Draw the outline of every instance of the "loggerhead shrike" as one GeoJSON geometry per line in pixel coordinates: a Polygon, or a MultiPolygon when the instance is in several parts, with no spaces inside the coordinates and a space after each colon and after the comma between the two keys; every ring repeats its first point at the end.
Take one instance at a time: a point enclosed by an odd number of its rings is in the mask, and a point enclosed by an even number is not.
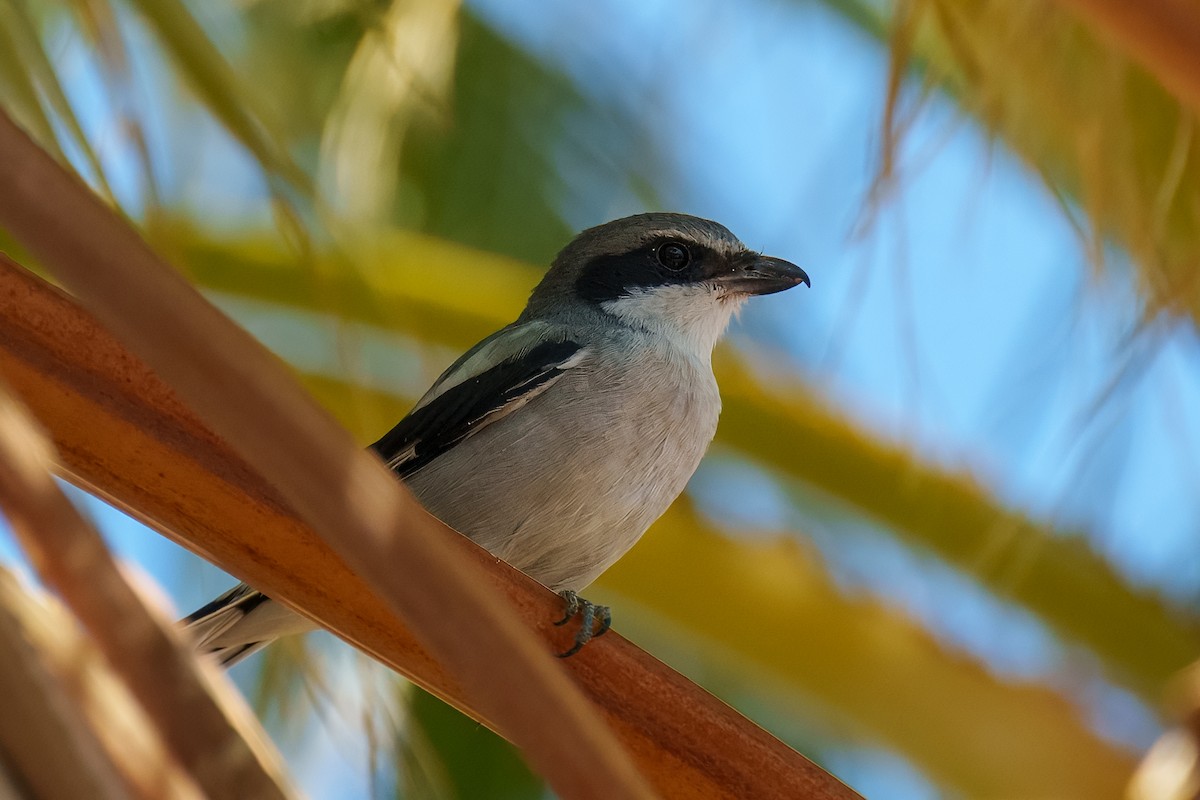
{"type": "MultiPolygon", "coordinates": [[[[567,657],[609,628],[609,611],[575,595],[629,550],[683,490],[715,434],[721,402],[711,365],[712,350],[735,312],[749,296],[775,293],[809,281],[804,271],[791,263],[748,250],[729,230],[715,222],[675,213],[648,213],[621,219],[583,231],[559,253],[516,321],[480,342],[447,369],[405,418],[371,447],[435,517],[563,596],[567,605],[562,624],[579,614],[582,626],[567,657]]],[[[283,635],[314,629],[314,624],[242,583],[184,619],[201,651],[215,653],[229,666],[283,635]]]]}

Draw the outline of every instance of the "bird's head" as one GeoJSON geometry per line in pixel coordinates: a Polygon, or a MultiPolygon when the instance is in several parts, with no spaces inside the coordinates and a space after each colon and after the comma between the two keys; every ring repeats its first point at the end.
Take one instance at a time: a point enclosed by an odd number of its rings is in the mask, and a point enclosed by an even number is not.
{"type": "Polygon", "coordinates": [[[664,336],[697,353],[707,355],[742,302],[750,296],[776,293],[810,281],[804,271],[791,263],[749,250],[726,227],[708,220],[676,213],[650,213],[623,218],[583,231],[561,251],[531,297],[524,318],[553,314],[557,310],[590,306],[630,324],[664,336]]]}

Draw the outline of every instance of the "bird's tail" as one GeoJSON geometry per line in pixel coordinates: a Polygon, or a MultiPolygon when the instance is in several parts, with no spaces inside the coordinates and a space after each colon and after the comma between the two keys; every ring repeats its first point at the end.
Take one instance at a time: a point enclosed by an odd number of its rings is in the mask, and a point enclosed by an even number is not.
{"type": "Polygon", "coordinates": [[[278,606],[265,595],[242,583],[208,603],[180,621],[194,641],[197,650],[215,655],[223,667],[230,667],[274,641],[279,635],[261,625],[252,625],[252,612],[257,617],[262,616],[267,606],[278,606]]]}

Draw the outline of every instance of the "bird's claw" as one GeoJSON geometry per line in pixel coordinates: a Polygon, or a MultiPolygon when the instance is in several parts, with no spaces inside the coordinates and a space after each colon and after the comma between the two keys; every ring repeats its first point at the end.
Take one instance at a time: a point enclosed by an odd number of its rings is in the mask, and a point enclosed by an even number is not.
{"type": "Polygon", "coordinates": [[[578,615],[580,619],[580,627],[577,633],[572,647],[557,655],[561,658],[567,658],[579,652],[589,641],[602,635],[611,628],[611,612],[609,607],[595,604],[580,597],[573,591],[567,590],[559,593],[565,603],[565,614],[563,618],[555,622],[555,626],[562,626],[578,615]],[[595,625],[598,619],[600,625],[595,625]]]}

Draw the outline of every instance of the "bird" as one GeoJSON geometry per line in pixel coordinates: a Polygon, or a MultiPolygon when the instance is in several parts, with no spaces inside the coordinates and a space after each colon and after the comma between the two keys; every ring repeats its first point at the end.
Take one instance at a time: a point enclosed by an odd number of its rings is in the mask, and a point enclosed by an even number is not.
{"type": "MultiPolygon", "coordinates": [[[[564,597],[564,624],[579,616],[580,628],[564,657],[573,655],[611,625],[611,611],[577,594],[629,550],[684,489],[715,435],[722,402],[710,362],[714,347],[746,299],[811,284],[803,268],[749,249],[722,224],[686,214],[655,212],[621,218],[582,231],[559,252],[516,320],[478,343],[449,366],[401,421],[369,447],[435,517],[564,597]]],[[[314,629],[317,625],[242,583],[182,620],[199,651],[213,654],[228,667],[282,636],[314,629]]]]}

